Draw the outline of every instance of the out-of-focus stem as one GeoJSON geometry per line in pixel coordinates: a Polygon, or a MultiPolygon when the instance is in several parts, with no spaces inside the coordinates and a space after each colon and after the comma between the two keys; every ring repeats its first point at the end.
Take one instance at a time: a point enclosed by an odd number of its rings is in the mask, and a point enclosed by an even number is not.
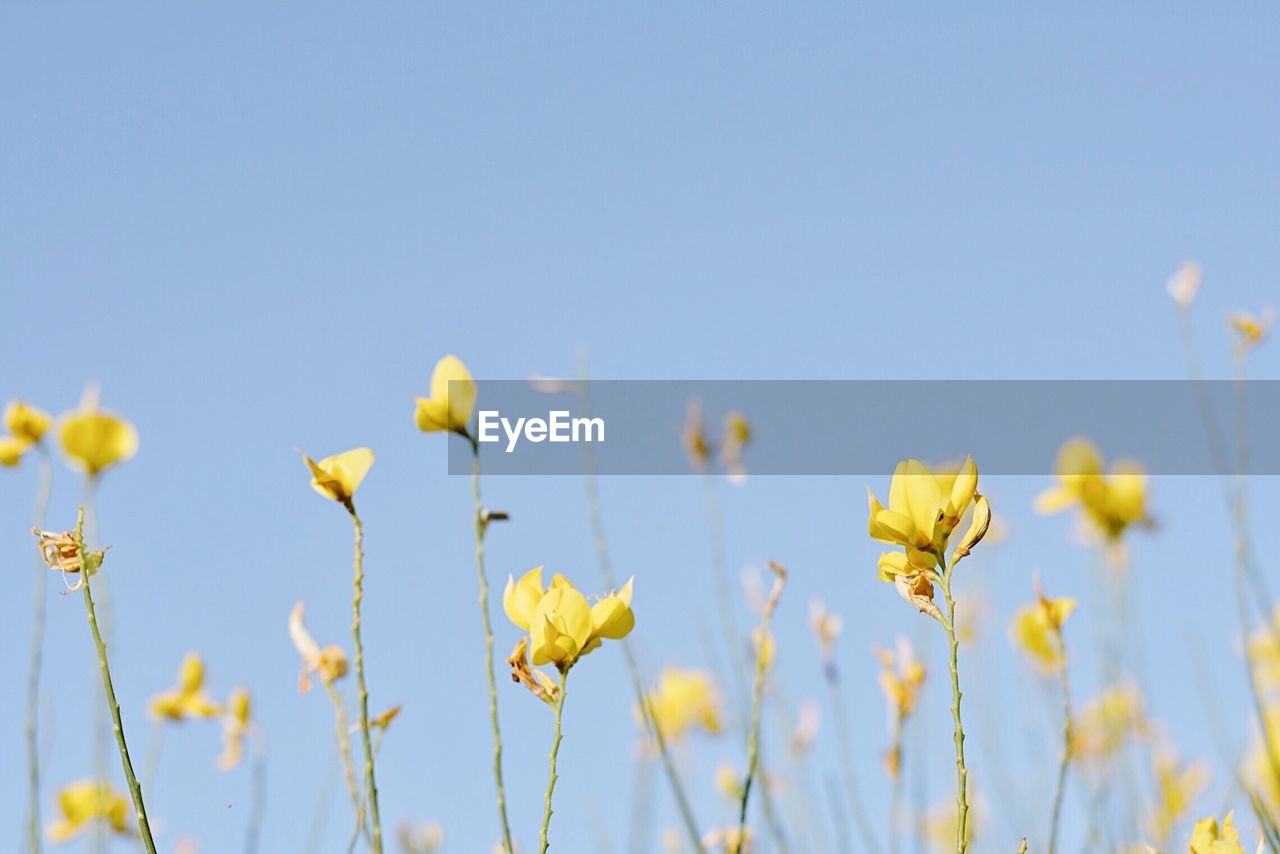
{"type": "Polygon", "coordinates": [[[1059,629],[1057,636],[1061,662],[1059,676],[1061,691],[1063,726],[1063,737],[1062,754],[1058,770],[1049,831],[1048,854],[1055,854],[1061,809],[1065,792],[1068,770],[1070,765],[1073,734],[1073,722],[1065,642],[1059,629]]]}
{"type": "Polygon", "coordinates": [[[98,623],[92,596],[89,569],[83,534],[85,512],[83,506],[79,511],[75,534],[78,556],[81,568],[81,582],[88,619],[96,649],[105,693],[111,716],[122,765],[132,797],[141,838],[148,854],[157,854],[149,825],[141,788],[136,778],[129,753],[121,716],[110,673],[107,652],[98,623]]]}
{"type": "Polygon", "coordinates": [[[488,523],[480,489],[480,462],[478,442],[467,437],[471,443],[473,458],[472,480],[474,505],[475,560],[479,590],[478,599],[485,639],[485,671],[489,695],[489,708],[493,742],[493,766],[497,795],[497,805],[502,833],[503,849],[507,854],[514,854],[514,849],[507,814],[502,762],[502,745],[498,712],[496,683],[494,674],[493,653],[494,642],[489,611],[489,591],[484,554],[484,542],[488,523]]]}
{"type": "MultiPolygon", "coordinates": [[[[671,756],[664,736],[657,721],[652,715],[642,675],[629,639],[623,638],[621,643],[631,682],[646,734],[652,739],[656,747],[685,829],[695,852],[703,852],[701,835],[676,765],[671,756]]],[[[596,461],[592,443],[582,443],[584,471],[584,480],[589,522],[592,533],[598,567],[605,585],[611,589],[617,587],[605,533],[598,487],[596,461]]],[[[585,357],[579,357],[579,393],[584,417],[590,417],[591,412],[587,381],[585,357]]]]}
{"type": "Polygon", "coordinates": [[[904,771],[903,754],[903,720],[901,714],[895,714],[892,721],[890,754],[892,766],[894,770],[891,781],[891,793],[889,823],[889,849],[892,854],[898,854],[900,847],[901,807],[904,771]]]}
{"type": "Polygon", "coordinates": [[[353,849],[355,839],[362,833],[367,836],[367,828],[363,818],[363,809],[359,787],[355,774],[350,742],[350,733],[344,700],[338,690],[330,681],[321,679],[335,711],[335,722],[337,737],[337,745],[342,765],[344,778],[356,817],[357,823],[347,850],[353,849]]]}
{"type": "Polygon", "coordinates": [[[758,632],[750,724],[748,738],[748,762],[740,802],[738,826],[734,854],[742,854],[745,839],[746,823],[750,794],[759,764],[760,752],[760,716],[765,678],[772,655],[770,647],[769,625],[785,582],[786,572],[777,563],[770,566],[777,574],[772,591],[762,610],[758,632]]]}
{"type": "Polygon", "coordinates": [[[870,852],[878,852],[879,846],[865,810],[857,780],[853,758],[852,743],[837,664],[833,657],[824,664],[824,675],[828,688],[838,746],[839,760],[847,802],[865,849],[870,852]]]}
{"type": "MultiPolygon", "coordinates": [[[[31,648],[27,687],[26,746],[27,750],[29,795],[28,814],[29,843],[32,854],[39,854],[42,847],[40,807],[39,736],[39,691],[43,657],[44,635],[46,621],[47,569],[42,560],[37,557],[31,648]]],[[[52,487],[52,462],[47,446],[40,442],[37,446],[40,459],[40,470],[33,517],[35,529],[43,529],[52,487]]]]}

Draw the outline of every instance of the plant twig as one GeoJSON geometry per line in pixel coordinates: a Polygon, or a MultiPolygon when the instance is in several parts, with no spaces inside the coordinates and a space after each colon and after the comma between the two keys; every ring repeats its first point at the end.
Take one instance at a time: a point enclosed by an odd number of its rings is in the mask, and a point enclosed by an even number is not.
{"type": "Polygon", "coordinates": [[[545,793],[545,802],[544,815],[540,832],[540,853],[545,854],[549,847],[549,829],[553,810],[552,806],[554,790],[558,778],[557,771],[558,752],[562,738],[562,714],[567,694],[566,686],[569,667],[561,669],[560,688],[554,710],[554,733],[549,758],[549,777],[545,793]]]}

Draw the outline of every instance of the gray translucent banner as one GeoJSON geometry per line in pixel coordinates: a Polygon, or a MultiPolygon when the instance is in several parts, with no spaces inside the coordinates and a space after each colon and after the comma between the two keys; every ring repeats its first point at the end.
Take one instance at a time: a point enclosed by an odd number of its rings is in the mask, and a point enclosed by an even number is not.
{"type": "MultiPolygon", "coordinates": [[[[1212,475],[1223,463],[1234,471],[1238,463],[1237,395],[1242,394],[1246,405],[1244,470],[1251,474],[1280,475],[1280,382],[1168,381],[590,381],[535,380],[531,381],[479,381],[472,435],[480,434],[480,413],[486,413],[488,441],[479,445],[485,473],[509,475],[580,475],[589,464],[601,475],[688,475],[701,455],[690,452],[689,409],[700,410],[708,470],[722,470],[726,414],[742,413],[751,435],[740,451],[729,440],[729,467],[754,475],[881,475],[890,473],[897,461],[911,456],[929,462],[955,461],[972,454],[983,474],[1052,474],[1056,453],[1065,440],[1081,435],[1093,440],[1108,462],[1121,458],[1136,460],[1151,474],[1212,475]],[[598,422],[579,421],[575,443],[572,420],[590,418],[598,422]],[[525,419],[513,444],[509,434],[525,419]],[[1206,429],[1206,416],[1217,426],[1206,429]]],[[[450,474],[471,472],[471,449],[464,441],[448,442],[450,474]]]]}

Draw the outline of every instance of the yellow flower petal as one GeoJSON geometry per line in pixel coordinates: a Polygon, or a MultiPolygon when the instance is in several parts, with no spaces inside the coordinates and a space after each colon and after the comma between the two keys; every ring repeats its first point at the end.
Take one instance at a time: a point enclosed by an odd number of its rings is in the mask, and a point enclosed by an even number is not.
{"type": "Polygon", "coordinates": [[[417,398],[416,422],[419,429],[425,432],[444,431],[466,433],[476,398],[476,385],[470,373],[463,363],[453,355],[447,355],[438,362],[433,371],[430,384],[430,398],[417,398]]]}
{"type": "Polygon", "coordinates": [[[99,473],[117,463],[129,460],[135,455],[138,447],[138,434],[130,423],[109,413],[94,410],[69,413],[60,419],[58,427],[58,437],[63,450],[71,463],[91,476],[99,473]]]}
{"type": "Polygon", "coordinates": [[[350,501],[374,462],[374,454],[369,448],[361,447],[322,459],[318,464],[308,456],[303,454],[304,461],[312,475],[311,485],[317,493],[329,499],[345,503],[350,501]]]}
{"type": "Polygon", "coordinates": [[[541,578],[542,566],[527,571],[517,583],[510,575],[504,592],[503,601],[504,610],[509,620],[524,631],[529,631],[535,610],[543,594],[541,578]]]}
{"type": "Polygon", "coordinates": [[[4,412],[4,420],[5,424],[14,437],[32,444],[40,442],[51,425],[52,420],[49,414],[23,401],[15,400],[8,403],[4,412]]]}

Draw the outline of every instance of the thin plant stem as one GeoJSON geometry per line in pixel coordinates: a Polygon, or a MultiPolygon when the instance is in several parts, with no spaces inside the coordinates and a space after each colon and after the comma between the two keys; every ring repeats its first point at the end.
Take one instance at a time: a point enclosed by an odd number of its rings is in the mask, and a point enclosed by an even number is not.
{"type": "Polygon", "coordinates": [[[958,668],[958,653],[959,645],[955,629],[955,601],[951,589],[952,573],[947,567],[944,553],[938,552],[939,575],[946,605],[946,618],[943,624],[947,634],[949,646],[948,664],[951,682],[953,704],[951,708],[954,724],[955,761],[957,772],[957,792],[956,797],[957,811],[956,846],[957,854],[965,854],[968,846],[968,818],[969,806],[967,794],[967,770],[964,753],[965,736],[961,714],[962,693],[960,687],[958,668]]]}
{"type": "MultiPolygon", "coordinates": [[[[39,854],[42,848],[40,804],[39,735],[39,694],[46,620],[47,568],[41,559],[37,558],[32,636],[27,688],[26,746],[27,750],[29,795],[28,814],[29,843],[32,854],[39,854]]],[[[35,529],[43,529],[52,487],[52,463],[48,447],[39,442],[40,470],[33,517],[35,529]]]]}
{"type": "Polygon", "coordinates": [[[363,819],[363,808],[351,753],[350,734],[344,700],[336,688],[329,680],[321,679],[335,711],[335,724],[337,736],[337,745],[342,765],[343,775],[357,820],[356,829],[347,850],[353,849],[356,836],[362,832],[367,835],[367,828],[363,819]]]}
{"type": "Polygon", "coordinates": [[[98,623],[91,591],[90,574],[83,535],[85,511],[82,506],[79,510],[75,534],[76,546],[81,568],[81,582],[87,615],[96,649],[103,682],[103,687],[112,718],[114,731],[122,765],[132,797],[140,834],[146,851],[150,854],[156,854],[156,849],[147,817],[142,790],[136,778],[129,753],[120,711],[113,685],[108,662],[107,650],[98,623]]]}
{"type": "Polygon", "coordinates": [[[352,628],[359,708],[359,723],[365,760],[364,767],[364,781],[367,789],[369,810],[372,827],[372,844],[375,854],[381,854],[383,849],[378,797],[374,763],[374,754],[370,732],[368,709],[368,692],[366,682],[362,636],[362,609],[364,576],[363,563],[363,525],[350,499],[346,505],[353,521],[354,537],[352,628]]]}
{"type": "Polygon", "coordinates": [[[878,852],[879,846],[861,797],[854,764],[851,738],[838,667],[833,656],[824,666],[824,674],[828,689],[838,747],[840,768],[850,812],[866,850],[870,852],[878,852]]]}
{"type": "Polygon", "coordinates": [[[1048,854],[1055,854],[1061,810],[1066,787],[1066,782],[1071,759],[1071,748],[1073,736],[1073,717],[1070,692],[1065,641],[1060,630],[1056,633],[1061,661],[1059,676],[1061,695],[1063,722],[1063,737],[1062,754],[1059,765],[1053,802],[1047,850],[1048,854]]]}
{"type": "Polygon", "coordinates": [[[895,714],[892,722],[890,752],[894,769],[891,782],[891,794],[889,824],[889,849],[892,854],[896,854],[900,851],[901,807],[904,771],[903,764],[903,719],[901,714],[895,714]]]}
{"type": "Polygon", "coordinates": [[[549,756],[549,776],[545,794],[544,815],[540,831],[540,853],[545,854],[549,847],[549,829],[553,811],[553,794],[558,777],[557,772],[558,751],[562,740],[562,715],[567,693],[566,685],[569,666],[560,671],[560,689],[554,712],[554,733],[549,756]]]}
{"type": "Polygon", "coordinates": [[[494,642],[489,611],[489,588],[485,566],[484,543],[488,521],[480,490],[480,462],[478,441],[467,437],[471,443],[473,457],[472,482],[474,505],[475,560],[479,590],[478,599],[485,639],[485,671],[489,696],[489,709],[493,740],[493,766],[497,795],[497,805],[502,833],[503,849],[506,854],[514,854],[514,850],[507,813],[502,763],[502,744],[497,702],[497,688],[494,674],[493,653],[494,642]]]}
{"type": "MultiPolygon", "coordinates": [[[[100,779],[106,779],[109,736],[108,731],[108,700],[95,685],[92,718],[92,751],[94,774],[100,779]]],[[[87,474],[83,482],[82,501],[85,512],[84,539],[91,549],[99,545],[96,505],[98,474],[87,474]]],[[[105,639],[104,646],[110,646],[112,631],[110,585],[103,579],[99,591],[98,607],[102,613],[98,619],[101,632],[105,639]]],[[[94,828],[92,838],[94,854],[103,854],[107,844],[105,822],[96,822],[94,828]]]]}
{"type": "MultiPolygon", "coordinates": [[[[643,678],[633,649],[628,638],[622,638],[621,644],[630,679],[646,733],[658,749],[663,769],[676,802],[685,829],[696,853],[703,850],[700,832],[676,765],[669,753],[664,735],[651,711],[643,678]]],[[[598,486],[596,463],[592,443],[583,443],[584,487],[586,495],[589,524],[592,532],[597,562],[604,584],[610,588],[617,588],[603,522],[598,486]]],[[[590,400],[587,388],[585,357],[581,357],[579,366],[581,403],[584,417],[591,417],[590,400]]]]}
{"type": "Polygon", "coordinates": [[[734,854],[743,854],[749,798],[760,760],[760,716],[765,679],[769,664],[769,624],[785,582],[785,570],[777,564],[769,565],[777,574],[772,591],[762,610],[758,633],[750,725],[748,737],[748,754],[747,769],[739,805],[738,830],[734,845],[734,854]]]}
{"type": "Polygon", "coordinates": [[[266,805],[266,770],[267,754],[265,737],[256,727],[252,733],[254,747],[253,764],[251,774],[251,811],[246,829],[245,854],[254,854],[258,851],[266,805]]]}

